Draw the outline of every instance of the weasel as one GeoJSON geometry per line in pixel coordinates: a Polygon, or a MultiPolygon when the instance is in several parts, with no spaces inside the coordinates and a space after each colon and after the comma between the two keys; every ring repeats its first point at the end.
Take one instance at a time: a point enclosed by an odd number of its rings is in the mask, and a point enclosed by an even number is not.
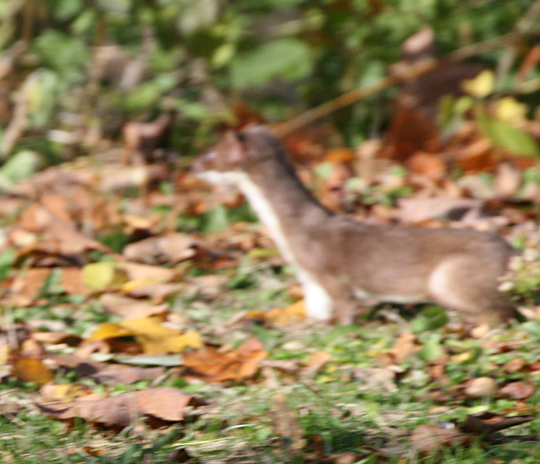
{"type": "Polygon", "coordinates": [[[340,324],[351,324],[359,301],[406,303],[431,301],[456,311],[469,323],[502,323],[515,315],[515,309],[510,299],[498,292],[498,279],[505,273],[510,259],[516,252],[502,237],[494,233],[463,229],[430,229],[415,227],[367,225],[341,214],[334,214],[318,202],[298,178],[283,146],[265,125],[251,125],[238,132],[228,131],[214,149],[196,160],[192,168],[207,182],[233,184],[240,189],[261,221],[266,225],[272,238],[284,257],[295,269],[303,290],[307,315],[313,319],[327,321],[335,318],[340,324]]]}

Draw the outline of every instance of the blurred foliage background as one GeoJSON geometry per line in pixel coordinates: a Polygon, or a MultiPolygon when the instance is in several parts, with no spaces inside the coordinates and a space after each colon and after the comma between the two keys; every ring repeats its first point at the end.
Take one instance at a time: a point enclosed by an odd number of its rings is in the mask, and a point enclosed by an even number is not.
{"type": "MultiPolygon", "coordinates": [[[[113,0],[0,0],[0,126],[0,154],[4,160],[21,155],[28,166],[55,162],[104,147],[104,141],[119,141],[127,121],[151,121],[165,114],[174,114],[165,144],[169,150],[190,155],[211,141],[214,127],[221,124],[232,124],[240,111],[255,111],[270,122],[282,121],[358,87],[373,83],[388,74],[389,66],[402,60],[402,42],[428,25],[433,29],[439,58],[466,46],[499,37],[519,29],[520,21],[535,2],[531,0],[113,0]]],[[[379,134],[388,122],[398,90],[390,88],[333,113],[328,118],[352,147],[370,136],[379,134]]],[[[538,41],[540,29],[537,21],[525,34],[477,55],[475,59],[497,71],[496,90],[503,95],[515,93],[520,61],[538,41]]],[[[532,112],[538,98],[538,90],[534,88],[518,96],[532,112]]],[[[528,70],[527,80],[540,78],[538,66],[528,70]]]]}

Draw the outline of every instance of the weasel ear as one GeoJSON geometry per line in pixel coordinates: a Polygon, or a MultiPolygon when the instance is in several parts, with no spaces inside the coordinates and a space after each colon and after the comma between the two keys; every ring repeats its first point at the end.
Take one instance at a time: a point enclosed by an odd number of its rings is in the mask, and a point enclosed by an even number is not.
{"type": "Polygon", "coordinates": [[[228,161],[232,163],[240,163],[244,161],[246,157],[245,148],[238,133],[234,131],[227,131],[223,137],[223,141],[226,154],[228,161]]]}

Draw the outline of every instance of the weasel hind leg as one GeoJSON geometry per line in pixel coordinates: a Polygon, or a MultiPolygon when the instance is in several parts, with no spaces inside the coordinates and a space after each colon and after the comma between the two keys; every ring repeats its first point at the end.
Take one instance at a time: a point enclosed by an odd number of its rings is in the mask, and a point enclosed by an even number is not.
{"type": "Polygon", "coordinates": [[[439,264],[432,273],[429,279],[428,288],[431,298],[437,303],[456,310],[466,319],[479,323],[491,323],[496,324],[506,322],[516,315],[515,307],[509,298],[499,292],[498,287],[498,278],[504,271],[501,267],[492,263],[480,263],[470,256],[458,256],[448,259],[439,264]]]}

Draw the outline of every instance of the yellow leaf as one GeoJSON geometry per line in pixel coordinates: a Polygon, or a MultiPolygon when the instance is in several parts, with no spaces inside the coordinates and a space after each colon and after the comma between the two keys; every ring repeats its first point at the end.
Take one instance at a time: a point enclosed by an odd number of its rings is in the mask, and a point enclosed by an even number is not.
{"type": "Polygon", "coordinates": [[[463,90],[469,94],[477,98],[485,98],[493,92],[495,80],[495,76],[492,70],[485,70],[473,79],[463,81],[462,86],[463,90]]]}
{"type": "Polygon", "coordinates": [[[460,363],[468,361],[472,356],[472,354],[468,352],[464,352],[452,356],[450,360],[454,363],[460,363]]]}
{"type": "Polygon", "coordinates": [[[497,118],[510,122],[517,120],[525,120],[527,111],[527,106],[517,101],[512,97],[504,97],[498,102],[497,109],[497,118]]]}
{"type": "Polygon", "coordinates": [[[196,348],[201,348],[203,344],[200,334],[191,331],[184,334],[179,330],[173,329],[163,326],[159,317],[148,317],[144,318],[128,319],[120,324],[135,335],[135,339],[142,345],[144,353],[150,355],[155,355],[165,353],[178,353],[184,351],[187,347],[196,348]]]}
{"type": "Polygon", "coordinates": [[[306,316],[305,305],[304,300],[300,300],[295,303],[285,308],[275,308],[271,310],[267,313],[266,319],[271,322],[273,322],[282,325],[286,325],[291,323],[298,322],[304,320],[306,316]]]}
{"type": "Polygon", "coordinates": [[[93,290],[99,291],[124,284],[128,279],[127,275],[121,264],[113,261],[104,261],[86,265],[83,269],[83,280],[86,286],[93,290]]]}
{"type": "Polygon", "coordinates": [[[121,290],[124,293],[128,293],[143,287],[150,285],[168,282],[171,278],[168,276],[154,276],[132,280],[127,282],[122,285],[121,290]]]}
{"type": "Polygon", "coordinates": [[[134,334],[131,330],[119,324],[113,323],[104,323],[97,327],[97,328],[87,340],[103,340],[109,338],[116,338],[120,337],[133,336],[134,334]]]}
{"type": "Polygon", "coordinates": [[[13,370],[13,374],[19,381],[26,382],[34,382],[40,385],[43,385],[54,380],[54,376],[52,372],[41,360],[33,358],[20,358],[14,363],[13,370]]]}

